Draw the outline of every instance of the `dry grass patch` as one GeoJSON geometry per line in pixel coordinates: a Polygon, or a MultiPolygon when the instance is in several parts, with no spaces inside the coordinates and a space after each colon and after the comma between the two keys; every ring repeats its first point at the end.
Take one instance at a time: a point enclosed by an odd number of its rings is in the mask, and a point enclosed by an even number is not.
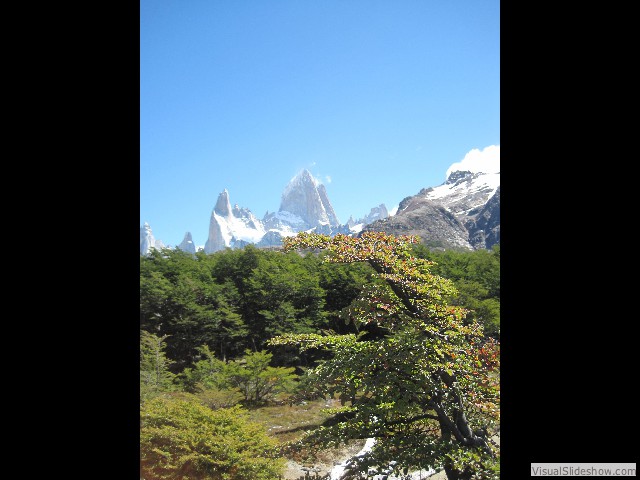
{"type": "Polygon", "coordinates": [[[331,416],[323,411],[328,408],[334,408],[339,404],[334,400],[329,400],[319,399],[312,401],[308,401],[292,405],[277,405],[261,407],[249,410],[250,419],[255,422],[262,424],[266,429],[269,435],[272,436],[282,443],[299,440],[304,436],[305,432],[318,426],[331,416]]]}

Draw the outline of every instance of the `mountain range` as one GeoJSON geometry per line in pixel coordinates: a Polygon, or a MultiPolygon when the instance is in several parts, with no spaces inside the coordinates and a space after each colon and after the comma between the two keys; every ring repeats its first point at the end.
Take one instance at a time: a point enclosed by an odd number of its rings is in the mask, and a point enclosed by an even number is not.
{"type": "MultiPolygon", "coordinates": [[[[351,216],[344,225],[339,222],[324,186],[307,170],[302,170],[287,185],[282,194],[279,211],[271,213],[267,211],[262,219],[257,218],[249,209],[231,205],[229,193],[225,188],[219,195],[210,217],[208,237],[204,246],[204,253],[211,253],[228,248],[240,248],[251,243],[264,248],[281,246],[283,237],[294,235],[302,230],[332,235],[339,233],[358,235],[365,231],[382,231],[396,235],[405,234],[419,235],[424,243],[431,247],[463,249],[468,250],[489,249],[500,241],[500,174],[465,171],[452,171],[443,185],[423,189],[415,195],[407,197],[401,201],[395,214],[391,215],[384,204],[373,207],[368,215],[361,219],[354,220],[351,216]]],[[[155,239],[149,224],[145,223],[140,230],[140,254],[147,254],[151,248],[159,249],[165,247],[161,241],[155,239]]],[[[186,232],[184,239],[176,248],[195,254],[196,248],[190,232],[186,232]]]]}

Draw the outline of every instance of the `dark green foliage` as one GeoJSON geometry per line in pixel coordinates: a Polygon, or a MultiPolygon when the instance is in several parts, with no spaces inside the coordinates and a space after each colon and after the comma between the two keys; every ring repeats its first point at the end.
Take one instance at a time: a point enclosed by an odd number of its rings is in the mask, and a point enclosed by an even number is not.
{"type": "MultiPolygon", "coordinates": [[[[166,419],[189,411],[196,416],[199,407],[155,404],[153,408],[148,401],[157,398],[203,404],[216,411],[241,403],[254,405],[268,401],[280,392],[292,392],[296,384],[299,398],[313,399],[326,394],[327,380],[344,382],[344,377],[304,376],[301,382],[295,381],[292,367],[308,372],[332,358],[331,351],[324,348],[300,349],[288,342],[268,342],[273,337],[295,335],[311,338],[320,345],[343,338],[344,368],[353,370],[354,378],[369,372],[372,357],[375,365],[385,373],[388,365],[405,362],[407,378],[413,378],[416,361],[427,359],[416,355],[418,348],[396,331],[395,339],[412,348],[400,349],[387,338],[397,325],[380,323],[379,319],[388,316],[404,319],[406,312],[389,308],[398,300],[399,291],[390,292],[387,282],[395,280],[365,262],[326,262],[326,251],[309,254],[259,249],[251,245],[241,249],[229,249],[209,255],[199,252],[194,256],[178,250],[153,251],[140,259],[141,399],[146,408],[164,409],[166,419]],[[360,349],[373,344],[385,348],[374,354],[360,349]],[[352,352],[350,341],[358,339],[352,352]]],[[[484,326],[484,333],[499,339],[500,319],[500,250],[468,252],[430,250],[422,244],[415,244],[410,251],[414,256],[436,262],[428,268],[430,273],[451,281],[455,288],[442,290],[442,298],[451,306],[461,307],[469,312],[464,320],[465,328],[478,322],[484,326]]],[[[233,460],[215,458],[221,453],[203,439],[197,444],[183,443],[200,433],[179,432],[187,423],[168,421],[164,426],[147,424],[144,462],[147,478],[272,478],[269,464],[264,464],[264,477],[252,476],[254,466],[247,458],[232,453],[233,460]],[[224,470],[232,461],[245,462],[249,465],[242,474],[238,469],[224,470]]],[[[346,415],[357,390],[360,403],[363,398],[359,389],[335,391],[345,401],[346,415]]],[[[241,445],[245,434],[243,427],[226,432],[234,445],[241,445]]],[[[412,441],[411,435],[423,436],[424,432],[406,431],[405,437],[396,447],[402,452],[412,441]]],[[[402,409],[403,396],[396,398],[399,388],[381,392],[402,409]]],[[[470,462],[462,453],[456,453],[451,461],[470,462]]],[[[373,387],[387,378],[375,371],[373,387]]],[[[426,276],[431,294],[436,290],[429,282],[440,280],[426,276]]],[[[388,444],[390,457],[401,458],[388,444]]],[[[256,462],[267,461],[269,452],[256,462]]],[[[378,405],[372,410],[380,413],[378,405]]]]}
{"type": "Polygon", "coordinates": [[[245,272],[241,282],[244,301],[242,307],[243,316],[249,327],[250,333],[251,347],[255,350],[262,348],[267,339],[284,332],[296,331],[302,333],[311,332],[325,326],[324,303],[324,291],[320,288],[317,270],[317,261],[312,258],[304,258],[294,253],[287,254],[271,251],[261,251],[253,247],[244,247],[250,250],[248,254],[256,257],[254,261],[255,267],[249,272],[245,272]]]}
{"type": "Polygon", "coordinates": [[[210,257],[202,256],[194,257],[180,250],[165,249],[160,252],[155,251],[147,257],[141,257],[140,278],[140,302],[141,328],[148,331],[170,336],[167,342],[167,354],[176,361],[175,372],[179,371],[193,361],[197,346],[204,344],[210,345],[223,357],[229,354],[233,355],[242,351],[242,346],[234,347],[236,339],[241,339],[246,333],[247,329],[238,310],[239,295],[234,285],[229,282],[216,282],[207,264],[210,257]]]}
{"type": "MultiPolygon", "coordinates": [[[[258,249],[250,245],[242,249],[229,249],[209,255],[199,253],[193,256],[179,250],[154,251],[140,259],[140,320],[142,329],[160,335],[167,335],[167,355],[174,360],[173,370],[176,374],[197,361],[200,345],[206,345],[221,359],[238,357],[248,348],[255,351],[263,349],[267,340],[273,336],[288,332],[309,333],[330,329],[345,330],[338,318],[339,310],[349,304],[357,295],[365,278],[364,272],[357,269],[348,270],[343,266],[325,267],[317,256],[258,249]]],[[[274,364],[284,366],[307,365],[312,361],[309,354],[301,355],[291,349],[279,348],[274,351],[274,364]]]]}
{"type": "MultiPolygon", "coordinates": [[[[347,308],[360,294],[364,285],[376,280],[373,277],[373,270],[366,264],[347,265],[343,264],[333,264],[324,262],[319,264],[320,286],[325,290],[325,308],[327,319],[327,327],[337,333],[356,333],[352,322],[345,322],[342,313],[343,309],[347,308]]],[[[318,257],[322,260],[326,256],[324,252],[318,257]]]]}

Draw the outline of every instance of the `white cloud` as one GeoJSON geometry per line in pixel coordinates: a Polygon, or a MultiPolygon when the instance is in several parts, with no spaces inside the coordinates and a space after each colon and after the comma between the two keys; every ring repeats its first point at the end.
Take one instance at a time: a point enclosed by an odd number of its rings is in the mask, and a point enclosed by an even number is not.
{"type": "Polygon", "coordinates": [[[482,150],[477,149],[473,149],[466,154],[462,161],[454,163],[450,166],[446,173],[447,179],[452,171],[466,171],[488,173],[500,173],[500,145],[492,145],[486,147],[482,150]]]}
{"type": "Polygon", "coordinates": [[[326,175],[325,178],[325,179],[327,183],[331,183],[332,181],[332,179],[330,175],[326,175]]]}

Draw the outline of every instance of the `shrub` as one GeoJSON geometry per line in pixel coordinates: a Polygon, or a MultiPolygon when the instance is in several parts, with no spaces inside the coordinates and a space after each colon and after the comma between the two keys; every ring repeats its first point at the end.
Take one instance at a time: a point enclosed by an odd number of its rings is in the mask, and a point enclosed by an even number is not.
{"type": "Polygon", "coordinates": [[[237,480],[277,480],[284,470],[285,460],[278,457],[275,440],[268,437],[263,427],[248,420],[246,411],[238,406],[213,410],[195,400],[160,396],[141,404],[140,465],[140,476],[142,480],[180,479],[237,480]]]}

